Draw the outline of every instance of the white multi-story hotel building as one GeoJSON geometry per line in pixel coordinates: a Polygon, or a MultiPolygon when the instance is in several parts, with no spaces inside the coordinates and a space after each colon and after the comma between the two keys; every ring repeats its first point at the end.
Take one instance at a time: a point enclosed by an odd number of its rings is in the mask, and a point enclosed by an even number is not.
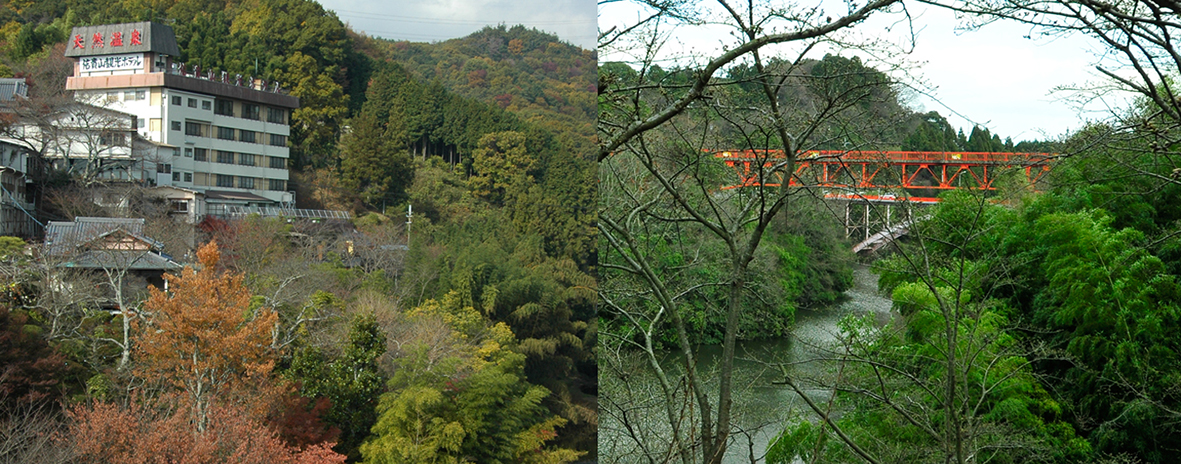
{"type": "Polygon", "coordinates": [[[212,213],[219,205],[292,205],[295,195],[288,190],[289,128],[291,111],[298,107],[299,99],[281,92],[277,83],[191,67],[173,61],[180,53],[173,31],[169,26],[147,22],[73,28],[65,55],[75,59],[74,75],[67,80],[67,89],[74,91],[77,100],[135,116],[137,134],[159,145],[153,152],[155,159],[142,161],[156,167],[155,185],[168,185],[202,192],[212,213]]]}

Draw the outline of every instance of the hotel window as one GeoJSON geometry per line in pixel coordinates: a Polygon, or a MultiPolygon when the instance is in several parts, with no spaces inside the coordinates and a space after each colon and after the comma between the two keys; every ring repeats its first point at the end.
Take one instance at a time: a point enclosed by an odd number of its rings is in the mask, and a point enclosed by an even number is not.
{"type": "Polygon", "coordinates": [[[243,142],[256,143],[256,134],[254,131],[244,130],[239,130],[239,140],[243,142]]]}
{"type": "Polygon", "coordinates": [[[217,174],[216,177],[216,185],[219,187],[233,187],[234,177],[229,175],[225,175],[217,174]]]}
{"type": "Polygon", "coordinates": [[[172,95],[171,100],[172,105],[174,105],[178,106],[182,105],[182,98],[179,96],[173,96],[172,95]]]}
{"type": "Polygon", "coordinates": [[[208,125],[194,122],[185,121],[185,134],[194,136],[207,137],[208,125]]]}
{"type": "Polygon", "coordinates": [[[242,106],[242,118],[256,120],[260,120],[260,109],[259,105],[243,103],[242,106]]]}
{"type": "Polygon", "coordinates": [[[220,115],[233,116],[233,102],[228,100],[215,100],[214,113],[220,115]]]}
{"type": "Polygon", "coordinates": [[[234,153],[232,152],[219,150],[217,153],[217,162],[225,164],[234,164],[234,153]]]}
{"type": "Polygon", "coordinates": [[[267,116],[267,122],[273,123],[286,124],[286,110],[281,109],[277,108],[272,108],[268,107],[267,116]]]}
{"type": "Polygon", "coordinates": [[[280,135],[276,134],[269,134],[270,138],[270,145],[273,146],[285,147],[287,140],[287,136],[280,135]]]}
{"type": "Polygon", "coordinates": [[[194,161],[207,161],[207,149],[201,148],[195,148],[194,155],[194,161]]]}
{"type": "Polygon", "coordinates": [[[286,159],[278,157],[269,157],[269,164],[270,168],[281,169],[286,169],[286,159]]]}
{"type": "Polygon", "coordinates": [[[234,140],[234,128],[222,127],[219,126],[217,129],[217,138],[224,140],[234,140]]]}
{"type": "Polygon", "coordinates": [[[255,154],[239,153],[239,164],[247,166],[255,166],[255,154]]]}
{"type": "Polygon", "coordinates": [[[252,189],[254,188],[254,178],[250,177],[239,177],[239,188],[252,189]]]}

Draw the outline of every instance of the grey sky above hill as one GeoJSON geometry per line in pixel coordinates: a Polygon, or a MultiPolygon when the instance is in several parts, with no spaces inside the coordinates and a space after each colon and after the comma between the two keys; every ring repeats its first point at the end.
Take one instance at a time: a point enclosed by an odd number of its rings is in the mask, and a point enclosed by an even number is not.
{"type": "Polygon", "coordinates": [[[354,30],[373,36],[396,40],[407,40],[415,42],[433,42],[466,36],[487,26],[502,24],[510,26],[518,24],[555,34],[562,40],[587,49],[593,49],[596,45],[597,5],[589,0],[448,0],[417,2],[405,1],[395,2],[368,0],[318,0],[323,7],[336,12],[339,18],[354,30]]]}

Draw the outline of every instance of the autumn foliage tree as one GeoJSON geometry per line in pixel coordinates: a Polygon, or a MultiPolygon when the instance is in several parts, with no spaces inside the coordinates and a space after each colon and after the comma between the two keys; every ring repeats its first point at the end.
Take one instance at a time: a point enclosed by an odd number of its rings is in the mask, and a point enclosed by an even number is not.
{"type": "Polygon", "coordinates": [[[213,406],[219,402],[236,403],[254,408],[266,408],[265,403],[278,395],[261,394],[259,390],[276,391],[275,387],[269,385],[268,378],[274,366],[274,355],[270,350],[272,332],[277,322],[277,315],[268,308],[251,308],[251,293],[243,284],[241,275],[218,272],[217,266],[220,256],[216,242],[211,242],[198,249],[199,268],[187,267],[178,275],[167,276],[168,291],[153,289],[143,309],[148,313],[148,325],[136,347],[139,352],[138,375],[152,383],[183,392],[183,404],[191,411],[196,431],[206,431],[213,406]]]}
{"type": "Polygon", "coordinates": [[[63,357],[40,336],[40,327],[30,323],[28,314],[10,307],[11,296],[21,291],[19,286],[14,283],[0,287],[0,411],[16,406],[55,401],[62,393],[59,381],[66,371],[63,357]]]}
{"type": "Polygon", "coordinates": [[[229,463],[244,464],[339,464],[345,462],[345,457],[332,451],[332,443],[323,443],[301,448],[287,446],[276,432],[250,417],[239,408],[220,406],[209,411],[207,429],[204,433],[194,433],[184,412],[165,414],[134,403],[129,409],[110,404],[99,403],[91,407],[79,407],[70,411],[70,437],[80,463],[160,464],[181,462],[197,464],[229,463]]]}
{"type": "Polygon", "coordinates": [[[214,241],[198,249],[199,268],[187,267],[179,274],[166,276],[168,291],[153,290],[143,306],[147,323],[137,344],[135,375],[158,389],[160,394],[134,395],[125,407],[104,402],[78,406],[70,410],[70,443],[81,463],[175,463],[342,464],[347,457],[332,451],[331,441],[308,443],[323,435],[315,417],[302,421],[313,425],[300,431],[290,426],[292,414],[279,414],[277,427],[275,410],[304,408],[302,403],[283,402],[289,387],[272,379],[271,373],[276,355],[270,348],[277,315],[269,309],[251,307],[251,295],[242,283],[242,275],[221,271],[217,265],[221,255],[214,241]]]}

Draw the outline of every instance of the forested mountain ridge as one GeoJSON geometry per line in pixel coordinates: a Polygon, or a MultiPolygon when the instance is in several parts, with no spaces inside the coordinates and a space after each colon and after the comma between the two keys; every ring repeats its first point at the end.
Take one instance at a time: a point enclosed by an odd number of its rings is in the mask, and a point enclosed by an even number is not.
{"type": "MultiPolygon", "coordinates": [[[[174,27],[185,64],[278,82],[301,102],[291,117],[291,172],[299,206],[350,210],[360,217],[349,224],[293,224],[265,218],[204,222],[199,237],[217,248],[165,250],[196,266],[183,277],[204,286],[216,280],[233,298],[215,300],[223,326],[237,327],[251,348],[250,363],[211,367],[235,371],[191,406],[180,400],[191,380],[152,363],[165,359],[138,347],[154,341],[143,328],[155,324],[166,337],[200,325],[189,318],[200,310],[161,293],[127,292],[124,306],[137,312],[95,310],[114,283],[74,286],[94,292],[64,297],[65,288],[44,284],[56,268],[46,261],[16,253],[0,254],[0,267],[15,280],[0,299],[0,333],[23,333],[18,345],[0,345],[14,359],[45,359],[17,385],[0,378],[0,391],[31,389],[38,395],[0,396],[0,427],[28,423],[13,412],[38,400],[67,406],[37,420],[58,436],[95,437],[87,442],[66,440],[60,450],[88,459],[130,463],[138,449],[273,451],[309,462],[378,461],[395,452],[424,461],[464,458],[482,462],[563,462],[594,457],[596,418],[594,231],[595,172],[588,154],[592,145],[594,53],[564,44],[556,37],[518,27],[487,29],[470,37],[437,44],[401,44],[421,52],[414,61],[393,51],[400,45],[354,34],[332,12],[309,0],[69,2],[0,4],[0,73],[28,77],[35,99],[60,98],[73,64],[61,52],[72,26],[151,20],[174,27]],[[161,432],[132,449],[113,445],[99,432],[121,422],[136,430],[161,432]],[[516,69],[459,45],[504,35],[504,58],[520,63],[516,69]],[[265,437],[263,445],[202,441],[207,428],[231,437],[265,437]],[[465,74],[419,73],[425,65],[465,74]],[[413,235],[402,215],[413,205],[413,235]],[[200,411],[197,422],[189,422],[188,411],[200,411]],[[132,396],[138,384],[150,395],[132,396]],[[259,334],[270,324],[267,343],[259,334]]],[[[94,207],[70,209],[97,216],[145,214],[94,207]]],[[[71,204],[67,176],[56,177],[64,184],[55,207],[71,204]]],[[[175,228],[168,218],[148,218],[151,231],[175,228]]],[[[51,462],[46,456],[23,455],[26,461],[51,462]]],[[[94,278],[71,272],[62,279],[94,278]]],[[[264,462],[288,462],[273,455],[264,462]]]]}
{"type": "Polygon", "coordinates": [[[594,141],[593,125],[598,109],[595,101],[597,64],[595,52],[569,45],[553,35],[520,26],[489,27],[465,37],[432,44],[379,40],[375,41],[375,54],[398,63],[424,82],[438,81],[446,89],[460,95],[495,105],[518,115],[524,120],[563,134],[570,131],[580,139],[563,138],[563,144],[578,153],[589,153],[594,141]]]}

